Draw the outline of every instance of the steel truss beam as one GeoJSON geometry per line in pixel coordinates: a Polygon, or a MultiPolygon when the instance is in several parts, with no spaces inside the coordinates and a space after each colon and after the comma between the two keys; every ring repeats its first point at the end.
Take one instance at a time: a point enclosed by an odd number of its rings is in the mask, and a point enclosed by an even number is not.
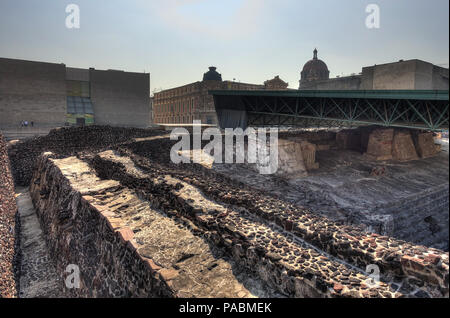
{"type": "Polygon", "coordinates": [[[238,97],[246,108],[248,115],[249,125],[299,125],[307,123],[321,124],[343,126],[353,126],[371,124],[395,127],[414,128],[435,131],[449,129],[449,100],[432,100],[358,98],[313,97],[269,96],[243,96],[238,97]]]}

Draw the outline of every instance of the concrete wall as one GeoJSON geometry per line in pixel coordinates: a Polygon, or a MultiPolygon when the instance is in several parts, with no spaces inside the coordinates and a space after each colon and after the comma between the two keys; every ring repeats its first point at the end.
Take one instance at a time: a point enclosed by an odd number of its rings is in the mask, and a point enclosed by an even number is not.
{"type": "Polygon", "coordinates": [[[360,89],[365,90],[369,90],[373,89],[374,67],[363,67],[362,70],[361,80],[361,84],[360,89]]]}
{"type": "Polygon", "coordinates": [[[433,64],[420,61],[415,61],[415,72],[414,85],[414,89],[426,89],[428,90],[433,89],[433,64]]]}
{"type": "Polygon", "coordinates": [[[150,123],[150,78],[148,73],[134,73],[110,70],[104,71],[90,69],[91,95],[91,99],[94,107],[95,119],[96,124],[129,127],[147,127],[150,123]]]}
{"type": "Polygon", "coordinates": [[[54,127],[64,125],[66,112],[66,98],[65,65],[49,63],[37,62],[0,58],[0,128],[19,127],[22,120],[33,121],[35,126],[44,127],[50,126],[54,127]]]}
{"type": "Polygon", "coordinates": [[[398,62],[372,66],[363,68],[362,81],[361,89],[409,89],[424,90],[449,89],[448,80],[448,69],[436,66],[427,62],[415,59],[415,60],[402,61],[398,62]]]}
{"type": "Polygon", "coordinates": [[[89,82],[89,71],[88,69],[74,68],[67,67],[66,70],[66,80],[81,81],[89,82]]]}
{"type": "Polygon", "coordinates": [[[356,90],[360,89],[361,83],[361,75],[355,75],[353,76],[349,76],[318,81],[303,84],[301,89],[316,90],[356,90]]]}
{"type": "Polygon", "coordinates": [[[392,63],[381,65],[374,66],[373,79],[373,85],[372,89],[414,89],[415,85],[416,67],[416,60],[411,60],[413,61],[408,61],[396,63],[392,63]]]}
{"type": "Polygon", "coordinates": [[[449,88],[449,69],[444,68],[436,66],[433,66],[433,77],[432,75],[433,87],[435,89],[439,89],[448,90],[449,88]]]}
{"type": "Polygon", "coordinates": [[[449,70],[421,60],[413,59],[415,60],[402,61],[366,67],[363,67],[361,75],[349,76],[348,77],[334,78],[327,80],[316,81],[302,85],[301,89],[322,90],[355,90],[359,89],[364,90],[397,90],[407,89],[428,90],[449,90],[449,70]]]}

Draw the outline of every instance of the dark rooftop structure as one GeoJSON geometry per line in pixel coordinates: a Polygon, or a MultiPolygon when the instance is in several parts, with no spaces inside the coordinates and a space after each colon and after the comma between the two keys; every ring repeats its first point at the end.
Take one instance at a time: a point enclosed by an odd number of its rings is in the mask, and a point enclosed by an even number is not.
{"type": "Polygon", "coordinates": [[[222,81],[222,77],[221,74],[216,71],[217,68],[213,66],[211,66],[210,68],[209,66],[209,71],[205,73],[204,73],[203,77],[203,81],[208,80],[218,81],[222,81]]]}

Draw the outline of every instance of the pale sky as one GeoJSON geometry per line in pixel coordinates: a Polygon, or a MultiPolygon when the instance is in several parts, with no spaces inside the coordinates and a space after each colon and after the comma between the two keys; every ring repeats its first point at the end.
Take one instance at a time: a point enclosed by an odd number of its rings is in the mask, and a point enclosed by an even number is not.
{"type": "Polygon", "coordinates": [[[360,72],[363,66],[417,58],[447,67],[449,62],[449,0],[443,0],[278,0],[48,0],[0,0],[0,57],[62,63],[72,67],[107,69],[118,69],[137,72],[151,72],[151,91],[170,88],[201,80],[210,65],[216,66],[223,79],[262,84],[266,80],[277,75],[289,83],[291,88],[298,88],[301,68],[312,56],[313,49],[317,46],[319,58],[327,62],[331,77],[360,72]],[[72,3],[80,7],[80,29],[67,29],[65,22],[67,15],[64,8],[72,3]],[[370,29],[366,28],[366,6],[373,3],[380,7],[380,29],[370,29]]]}

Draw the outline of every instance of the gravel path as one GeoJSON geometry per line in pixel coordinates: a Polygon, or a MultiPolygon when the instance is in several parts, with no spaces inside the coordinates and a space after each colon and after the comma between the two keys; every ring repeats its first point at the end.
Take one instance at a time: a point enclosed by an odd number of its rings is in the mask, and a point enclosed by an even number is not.
{"type": "Polygon", "coordinates": [[[16,198],[18,207],[21,226],[20,237],[21,258],[20,275],[20,290],[19,297],[24,298],[53,298],[62,296],[62,291],[63,277],[57,274],[55,267],[50,259],[42,231],[27,188],[16,188],[17,196],[16,198]]]}

